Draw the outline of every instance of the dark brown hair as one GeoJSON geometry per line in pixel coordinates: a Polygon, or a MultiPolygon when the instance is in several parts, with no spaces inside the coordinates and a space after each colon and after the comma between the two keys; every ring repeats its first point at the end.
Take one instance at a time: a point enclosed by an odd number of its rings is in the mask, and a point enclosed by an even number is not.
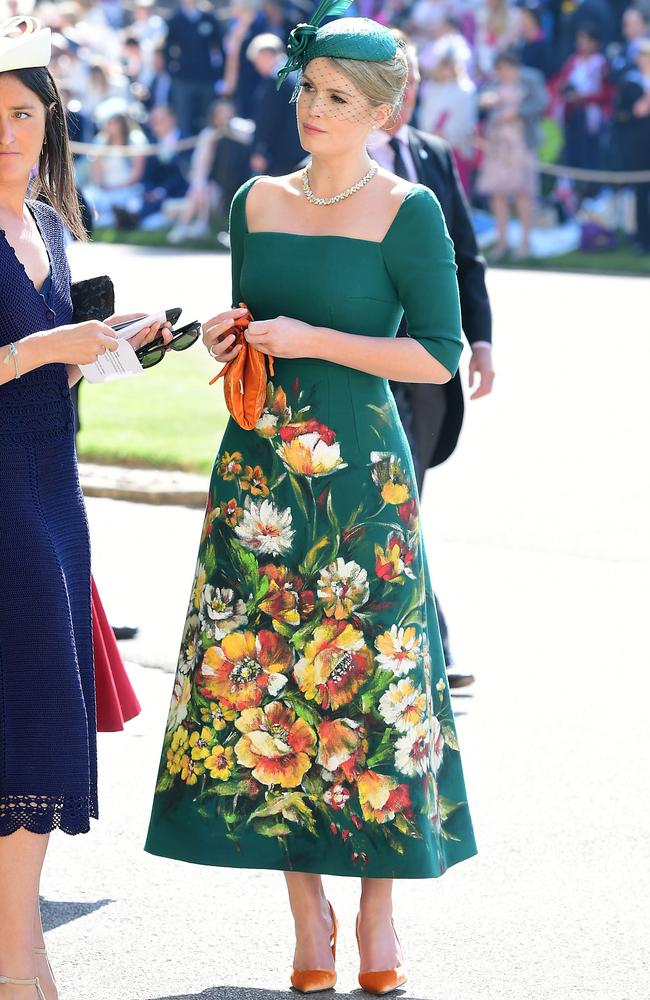
{"type": "Polygon", "coordinates": [[[75,179],[75,172],[66,119],[66,114],[58,88],[47,67],[12,70],[13,75],[39,98],[45,109],[45,136],[38,163],[38,175],[32,186],[31,194],[47,202],[56,210],[73,236],[80,240],[88,239],[82,219],[75,179]]]}

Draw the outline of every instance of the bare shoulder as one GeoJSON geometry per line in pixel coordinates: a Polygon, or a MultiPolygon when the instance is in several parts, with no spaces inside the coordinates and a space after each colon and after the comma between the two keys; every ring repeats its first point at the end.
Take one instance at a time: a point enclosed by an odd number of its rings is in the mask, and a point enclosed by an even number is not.
{"type": "Polygon", "coordinates": [[[277,177],[261,176],[250,188],[247,200],[247,219],[249,229],[254,230],[275,227],[276,222],[286,216],[300,199],[301,189],[297,181],[299,173],[277,177]]]}

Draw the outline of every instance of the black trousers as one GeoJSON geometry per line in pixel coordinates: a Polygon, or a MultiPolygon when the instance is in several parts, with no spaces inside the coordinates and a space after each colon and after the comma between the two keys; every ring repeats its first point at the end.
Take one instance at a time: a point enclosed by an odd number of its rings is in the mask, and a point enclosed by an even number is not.
{"type": "MultiPolygon", "coordinates": [[[[412,454],[418,492],[421,497],[427,469],[418,452],[414,430],[414,416],[408,384],[402,383],[390,383],[404,429],[412,454]]],[[[446,667],[453,666],[454,660],[450,647],[448,628],[438,597],[435,596],[436,608],[446,667]]]]}

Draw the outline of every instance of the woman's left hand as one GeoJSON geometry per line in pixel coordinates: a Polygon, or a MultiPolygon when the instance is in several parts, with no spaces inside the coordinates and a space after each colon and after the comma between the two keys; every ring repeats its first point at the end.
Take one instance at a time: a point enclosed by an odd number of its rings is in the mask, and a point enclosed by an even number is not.
{"type": "Polygon", "coordinates": [[[245,332],[245,339],[253,346],[265,354],[280,358],[292,358],[315,357],[314,347],[316,328],[306,323],[279,315],[276,319],[252,322],[245,332]]]}
{"type": "MultiPolygon", "coordinates": [[[[128,339],[129,344],[136,350],[152,342],[161,334],[166,344],[172,339],[171,328],[171,324],[168,322],[162,323],[158,322],[149,327],[145,327],[135,335],[128,339]]],[[[137,313],[135,314],[114,315],[103,321],[108,325],[114,327],[120,324],[143,318],[148,314],[144,313],[137,313]]]]}

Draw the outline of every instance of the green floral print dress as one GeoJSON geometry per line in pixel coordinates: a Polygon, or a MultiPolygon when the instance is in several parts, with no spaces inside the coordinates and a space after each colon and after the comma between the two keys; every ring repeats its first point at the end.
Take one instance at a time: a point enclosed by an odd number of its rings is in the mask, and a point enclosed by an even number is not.
{"type": "MultiPolygon", "coordinates": [[[[286,870],[353,876],[408,878],[434,877],[476,852],[419,519],[418,501],[409,449],[386,380],[317,359],[277,359],[263,414],[252,432],[230,421],[216,458],[164,742],[146,850],[154,854],[207,865],[286,870]]],[[[244,300],[257,320],[285,315],[322,327],[379,338],[395,336],[403,311],[413,336],[452,373],[461,354],[460,316],[453,250],[438,202],[427,188],[410,189],[384,241],[247,231],[245,198],[254,178],[238,192],[230,209],[234,305],[244,300]]]]}

